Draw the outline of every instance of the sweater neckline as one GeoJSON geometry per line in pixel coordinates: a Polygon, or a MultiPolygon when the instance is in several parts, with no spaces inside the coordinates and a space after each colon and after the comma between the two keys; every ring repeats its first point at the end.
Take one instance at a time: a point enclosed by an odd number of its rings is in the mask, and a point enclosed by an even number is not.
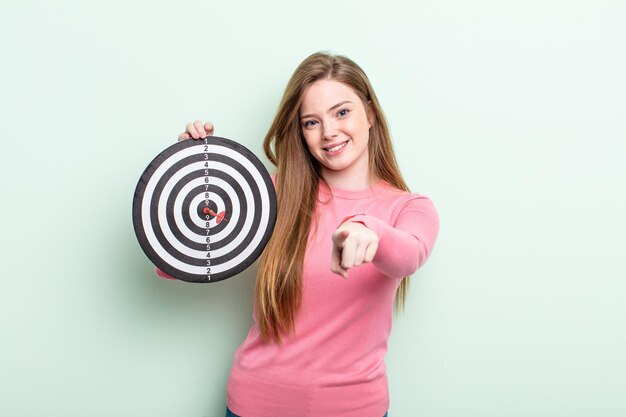
{"type": "Polygon", "coordinates": [[[371,197],[384,186],[384,181],[379,180],[367,188],[359,190],[347,190],[334,187],[330,186],[323,182],[320,182],[319,189],[320,193],[334,198],[338,198],[350,200],[354,200],[371,197]]]}

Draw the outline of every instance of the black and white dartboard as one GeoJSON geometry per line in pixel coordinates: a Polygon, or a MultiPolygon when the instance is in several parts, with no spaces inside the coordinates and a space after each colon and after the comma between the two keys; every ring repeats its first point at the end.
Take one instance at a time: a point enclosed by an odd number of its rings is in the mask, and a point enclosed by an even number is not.
{"type": "Polygon", "coordinates": [[[257,157],[245,147],[229,139],[217,137],[208,137],[201,140],[186,140],[176,143],[165,150],[150,163],[140,178],[135,191],[133,206],[133,220],[135,232],[141,247],[148,257],[159,269],[176,278],[192,282],[215,282],[234,276],[247,268],[258,258],[272,233],[276,217],[276,197],[271,177],[257,157]]]}

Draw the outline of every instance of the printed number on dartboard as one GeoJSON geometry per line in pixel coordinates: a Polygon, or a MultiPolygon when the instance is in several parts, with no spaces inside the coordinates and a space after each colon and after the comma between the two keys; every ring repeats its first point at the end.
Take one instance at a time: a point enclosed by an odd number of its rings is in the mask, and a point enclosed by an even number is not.
{"type": "MultiPolygon", "coordinates": [[[[203,147],[205,164],[204,165],[205,171],[204,169],[205,195],[205,205],[208,209],[210,200],[210,194],[208,190],[210,181],[209,175],[208,162],[209,157],[208,150],[208,138],[205,138],[203,147]]],[[[210,233],[210,224],[209,220],[211,215],[207,214],[205,218],[207,220],[205,224],[206,228],[206,244],[206,277],[209,282],[211,279],[211,252],[210,254],[211,246],[210,247],[211,240],[209,235],[210,233]]]]}

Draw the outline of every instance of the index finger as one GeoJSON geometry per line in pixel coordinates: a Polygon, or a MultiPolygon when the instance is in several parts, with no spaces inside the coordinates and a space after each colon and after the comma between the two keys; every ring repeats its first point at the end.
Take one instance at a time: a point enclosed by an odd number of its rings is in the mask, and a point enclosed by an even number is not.
{"type": "Polygon", "coordinates": [[[343,248],[345,242],[349,235],[350,234],[348,230],[343,230],[339,231],[336,231],[332,236],[333,243],[340,248],[343,248]]]}
{"type": "Polygon", "coordinates": [[[213,123],[209,122],[206,122],[204,125],[204,129],[206,133],[210,136],[213,136],[214,131],[214,127],[213,123]]]}

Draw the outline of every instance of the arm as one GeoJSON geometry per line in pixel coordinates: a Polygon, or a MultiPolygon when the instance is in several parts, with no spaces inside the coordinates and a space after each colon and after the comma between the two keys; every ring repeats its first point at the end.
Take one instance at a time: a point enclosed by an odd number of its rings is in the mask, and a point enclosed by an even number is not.
{"type": "MultiPolygon", "coordinates": [[[[377,237],[373,256],[368,259],[367,251],[362,257],[362,262],[372,262],[377,269],[384,274],[393,278],[401,278],[412,274],[425,263],[429,256],[435,243],[439,229],[439,218],[436,210],[431,200],[424,196],[417,196],[406,202],[393,226],[374,216],[366,214],[358,214],[348,217],[337,230],[347,243],[348,235],[355,233],[352,230],[358,230],[352,223],[360,224],[369,230],[377,237]],[[346,234],[347,227],[351,229],[346,236],[346,234]]],[[[341,267],[347,272],[347,268],[360,264],[360,256],[356,254],[356,261],[341,259],[341,267]]],[[[363,246],[361,242],[356,242],[355,247],[363,246]]],[[[348,256],[352,256],[352,250],[348,250],[348,256]]],[[[338,256],[343,257],[340,249],[338,256]]],[[[334,271],[345,276],[341,271],[334,271]]],[[[343,249],[348,246],[338,246],[343,249]]],[[[361,230],[360,233],[368,233],[361,230]]]]}

